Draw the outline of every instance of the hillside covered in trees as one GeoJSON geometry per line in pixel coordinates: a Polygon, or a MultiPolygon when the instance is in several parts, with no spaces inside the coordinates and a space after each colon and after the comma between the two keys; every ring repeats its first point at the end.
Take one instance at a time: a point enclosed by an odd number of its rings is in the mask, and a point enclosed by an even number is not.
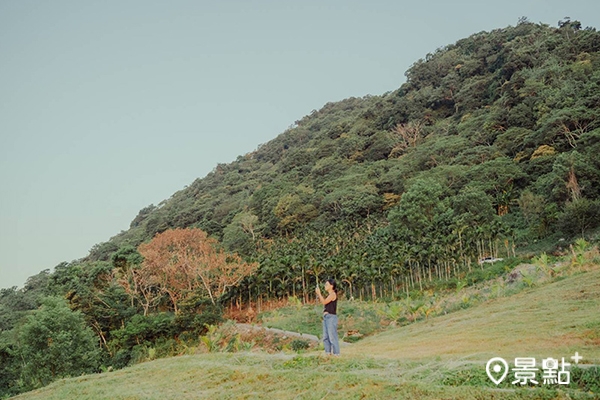
{"type": "Polygon", "coordinates": [[[158,205],[145,207],[132,221],[130,229],[93,248],[88,256],[32,277],[23,289],[4,289],[0,294],[0,396],[40,386],[64,375],[96,370],[102,365],[125,366],[135,360],[135,346],[147,340],[192,336],[219,319],[221,306],[294,296],[308,301],[317,280],[334,275],[347,295],[357,298],[392,298],[405,290],[420,289],[432,280],[453,281],[477,266],[480,257],[512,257],[522,248],[538,241],[548,245],[548,251],[564,251],[572,240],[581,236],[594,240],[600,217],[600,33],[566,18],[555,28],[521,19],[517,26],[478,33],[430,53],[406,71],[406,84],[388,93],[330,103],[300,119],[281,135],[230,163],[217,165],[213,171],[158,205]],[[143,257],[153,237],[183,228],[198,228],[210,236],[211,255],[230,271],[246,270],[220,286],[180,283],[177,294],[142,274],[149,268],[143,257]],[[35,352],[45,344],[23,341],[35,337],[44,320],[67,320],[81,352],[72,361],[44,370],[33,364],[50,362],[35,352]],[[95,338],[101,343],[101,351],[87,347],[95,338]],[[22,366],[24,351],[32,361],[22,366]]]}
{"type": "Polygon", "coordinates": [[[598,225],[600,212],[600,122],[600,36],[594,29],[582,29],[578,21],[562,20],[558,29],[522,21],[515,27],[479,33],[427,55],[406,72],[407,82],[399,89],[383,95],[348,99],[327,105],[296,122],[293,128],[229,164],[219,164],[212,172],[159,205],[144,208],[132,222],[130,229],[93,248],[87,261],[109,261],[114,253],[135,246],[170,228],[199,227],[227,248],[261,264],[256,281],[247,285],[268,285],[269,294],[279,296],[299,290],[306,279],[324,272],[360,285],[413,274],[415,279],[467,266],[483,256],[495,255],[538,239],[579,237],[598,225]]]}

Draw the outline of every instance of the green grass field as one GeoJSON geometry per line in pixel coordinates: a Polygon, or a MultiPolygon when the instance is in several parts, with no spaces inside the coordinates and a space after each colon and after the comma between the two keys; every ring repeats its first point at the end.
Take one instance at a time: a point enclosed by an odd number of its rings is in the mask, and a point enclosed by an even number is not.
{"type": "Polygon", "coordinates": [[[537,288],[527,289],[509,297],[494,298],[478,306],[412,324],[399,329],[392,329],[364,340],[358,345],[346,350],[349,355],[369,354],[374,357],[409,360],[423,360],[436,359],[449,360],[459,358],[482,362],[496,355],[506,358],[525,357],[569,357],[577,351],[585,357],[583,361],[600,365],[600,271],[590,271],[537,288]]]}
{"type": "MultiPolygon", "coordinates": [[[[261,351],[230,353],[205,353],[150,361],[122,370],[58,381],[42,389],[20,395],[15,398],[28,400],[39,399],[194,399],[198,398],[239,399],[522,399],[600,399],[600,369],[594,365],[600,365],[600,269],[594,267],[544,284],[528,287],[510,296],[490,298],[465,309],[420,320],[406,326],[390,327],[342,348],[342,357],[327,358],[315,350],[298,354],[290,351],[271,354],[261,351]],[[498,386],[491,382],[485,373],[485,364],[491,357],[502,357],[512,365],[515,357],[535,357],[540,368],[542,359],[550,357],[570,362],[575,352],[583,357],[580,368],[572,365],[570,385],[535,385],[528,387],[513,385],[507,379],[498,386]]],[[[300,319],[311,319],[314,307],[296,308],[300,319]]],[[[349,302],[340,304],[340,309],[353,306],[349,302]]],[[[272,316],[266,319],[276,326],[276,318],[272,316]]]]}

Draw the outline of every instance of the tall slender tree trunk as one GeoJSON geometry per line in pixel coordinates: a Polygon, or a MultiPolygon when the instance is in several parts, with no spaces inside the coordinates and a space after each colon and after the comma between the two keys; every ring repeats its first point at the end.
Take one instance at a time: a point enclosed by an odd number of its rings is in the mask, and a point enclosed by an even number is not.
{"type": "Polygon", "coordinates": [[[429,282],[432,282],[432,278],[431,263],[431,258],[428,258],[428,270],[429,282]]]}
{"type": "Polygon", "coordinates": [[[306,289],[305,274],[305,269],[303,264],[301,268],[302,274],[302,284],[303,294],[304,304],[308,303],[307,288],[306,289]]]}

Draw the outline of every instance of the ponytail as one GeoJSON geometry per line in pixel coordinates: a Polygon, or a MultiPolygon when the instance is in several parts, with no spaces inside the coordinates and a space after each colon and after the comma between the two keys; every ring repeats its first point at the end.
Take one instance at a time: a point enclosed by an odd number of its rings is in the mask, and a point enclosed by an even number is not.
{"type": "Polygon", "coordinates": [[[332,278],[329,279],[328,278],[326,282],[330,283],[330,284],[333,288],[334,291],[337,295],[338,290],[336,281],[332,278]]]}

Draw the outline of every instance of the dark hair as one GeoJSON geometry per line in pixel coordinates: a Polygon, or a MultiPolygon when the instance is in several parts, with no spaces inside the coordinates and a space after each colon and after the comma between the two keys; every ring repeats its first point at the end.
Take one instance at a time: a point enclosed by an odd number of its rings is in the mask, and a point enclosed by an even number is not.
{"type": "Polygon", "coordinates": [[[337,286],[336,281],[332,278],[328,279],[325,281],[328,282],[332,285],[334,292],[338,293],[337,292],[337,286]]]}

